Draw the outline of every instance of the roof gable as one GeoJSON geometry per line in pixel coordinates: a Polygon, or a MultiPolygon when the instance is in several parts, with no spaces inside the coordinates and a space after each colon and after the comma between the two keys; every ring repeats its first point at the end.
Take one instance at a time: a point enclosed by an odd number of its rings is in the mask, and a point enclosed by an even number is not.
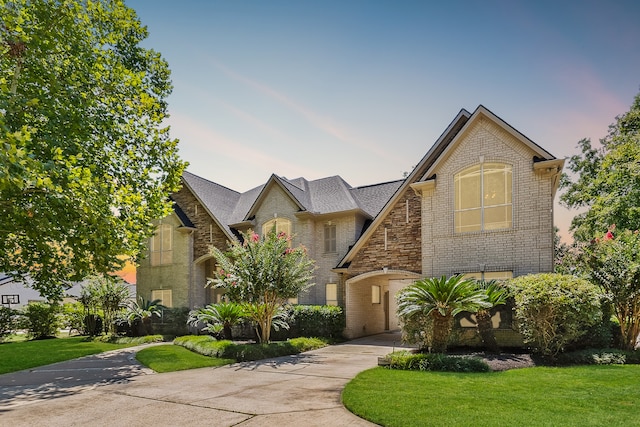
{"type": "Polygon", "coordinates": [[[479,105],[472,115],[465,108],[460,111],[409,175],[402,183],[378,214],[372,223],[356,242],[339,263],[338,268],[346,267],[368,240],[393,207],[398,199],[413,184],[430,180],[434,177],[433,172],[439,163],[453,147],[463,139],[466,131],[482,118],[486,118],[492,121],[536,153],[541,160],[553,160],[555,157],[508,124],[483,106],[479,105]]]}

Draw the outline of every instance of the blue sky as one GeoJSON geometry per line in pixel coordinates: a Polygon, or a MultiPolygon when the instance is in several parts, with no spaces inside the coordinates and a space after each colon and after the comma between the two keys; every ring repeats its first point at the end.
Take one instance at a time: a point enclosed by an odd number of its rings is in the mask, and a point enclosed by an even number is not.
{"type": "MultiPolygon", "coordinates": [[[[589,136],[594,142],[604,136],[617,115],[627,111],[640,87],[640,1],[469,1],[447,2],[413,1],[253,1],[127,0],[151,33],[144,45],[159,51],[170,64],[174,89],[169,101],[171,136],[180,139],[180,155],[191,164],[187,170],[235,190],[244,191],[264,183],[272,173],[290,178],[302,176],[310,180],[339,174],[354,187],[398,179],[419,161],[462,107],[472,112],[480,103],[559,158],[577,154],[577,141],[589,136]]],[[[556,222],[563,232],[567,230],[572,213],[557,207],[556,222]]]]}

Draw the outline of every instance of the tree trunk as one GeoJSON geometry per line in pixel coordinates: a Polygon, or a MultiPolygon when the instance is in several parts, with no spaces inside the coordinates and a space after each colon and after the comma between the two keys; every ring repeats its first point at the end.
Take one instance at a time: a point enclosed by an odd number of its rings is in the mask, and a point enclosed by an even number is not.
{"type": "Polygon", "coordinates": [[[476,314],[477,328],[483,343],[487,351],[491,353],[500,353],[499,347],[496,340],[491,319],[491,313],[487,310],[479,310],[476,314]]]}
{"type": "Polygon", "coordinates": [[[226,322],[223,325],[223,335],[226,340],[232,340],[232,328],[230,323],[226,322]]]}
{"type": "Polygon", "coordinates": [[[433,312],[432,316],[434,317],[433,328],[433,334],[431,352],[436,353],[446,353],[447,347],[453,324],[453,315],[442,316],[439,312],[433,312]]]}

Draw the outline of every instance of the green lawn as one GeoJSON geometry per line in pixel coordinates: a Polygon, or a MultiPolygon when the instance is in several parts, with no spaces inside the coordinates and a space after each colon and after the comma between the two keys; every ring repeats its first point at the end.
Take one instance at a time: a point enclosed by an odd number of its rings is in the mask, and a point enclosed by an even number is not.
{"type": "Polygon", "coordinates": [[[608,365],[553,368],[545,367],[518,369],[502,372],[468,374],[393,370],[376,368],[361,373],[347,385],[343,393],[343,402],[348,409],[361,417],[384,426],[555,426],[640,426],[640,365],[608,365]]]}
{"type": "Polygon", "coordinates": [[[142,350],[137,353],[136,357],[139,362],[157,372],[168,372],[205,367],[226,365],[236,361],[232,359],[225,359],[214,357],[205,356],[194,352],[180,346],[170,344],[151,347],[142,350]]]}
{"type": "Polygon", "coordinates": [[[71,337],[32,341],[10,342],[0,344],[0,374],[18,371],[35,367],[68,360],[79,357],[132,346],[138,344],[116,344],[93,341],[86,341],[86,337],[71,337]]]}

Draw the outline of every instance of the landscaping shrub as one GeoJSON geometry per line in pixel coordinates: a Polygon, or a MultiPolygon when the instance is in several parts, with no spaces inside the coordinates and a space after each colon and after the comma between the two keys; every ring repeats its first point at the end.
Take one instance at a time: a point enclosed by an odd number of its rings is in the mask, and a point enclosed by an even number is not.
{"type": "Polygon", "coordinates": [[[346,325],[345,315],[343,309],[337,306],[299,305],[295,305],[293,311],[293,318],[300,337],[323,337],[336,339],[342,337],[342,333],[346,325]]]}
{"type": "Polygon", "coordinates": [[[640,350],[636,350],[632,351],[607,348],[608,349],[587,349],[560,354],[556,360],[556,363],[562,365],[599,365],[622,364],[640,364],[640,350]]]}
{"type": "Polygon", "coordinates": [[[569,346],[575,343],[603,318],[600,303],[601,293],[596,286],[585,280],[573,276],[556,274],[538,274],[519,277],[511,280],[510,284],[516,304],[516,316],[519,322],[520,331],[523,335],[526,342],[532,345],[534,350],[546,357],[554,358],[557,354],[569,346]]]}
{"type": "Polygon", "coordinates": [[[15,332],[16,328],[18,330],[16,322],[17,311],[12,309],[8,307],[0,306],[0,343],[8,336],[15,332]]]}
{"type": "Polygon", "coordinates": [[[84,307],[81,303],[77,302],[75,303],[65,303],[62,307],[62,317],[61,321],[63,327],[69,329],[69,334],[74,331],[81,335],[88,335],[85,330],[85,311],[84,307]]]}
{"type": "Polygon", "coordinates": [[[93,339],[93,341],[104,342],[115,344],[125,344],[138,345],[152,343],[163,342],[164,340],[163,335],[148,335],[137,337],[121,337],[114,335],[107,334],[93,339]]]}
{"type": "Polygon", "coordinates": [[[59,317],[60,305],[34,302],[23,307],[22,312],[24,327],[28,332],[29,336],[34,339],[42,339],[56,336],[61,325],[59,317]]]}
{"type": "Polygon", "coordinates": [[[216,340],[212,337],[208,336],[185,336],[174,339],[174,344],[179,345],[196,352],[207,356],[234,359],[238,361],[252,361],[295,354],[323,347],[327,345],[326,341],[316,338],[295,338],[285,341],[267,343],[249,344],[237,344],[227,340],[216,340]]]}
{"type": "Polygon", "coordinates": [[[173,308],[163,308],[161,314],[160,318],[152,318],[153,329],[157,333],[168,336],[174,336],[174,337],[186,335],[189,333],[187,322],[189,315],[189,308],[183,307],[177,307],[173,308]]]}
{"type": "Polygon", "coordinates": [[[431,371],[452,372],[486,372],[490,371],[489,365],[481,359],[476,357],[456,356],[450,356],[439,353],[412,353],[408,351],[400,351],[389,354],[387,358],[390,362],[388,366],[390,369],[409,370],[431,371]]]}
{"type": "Polygon", "coordinates": [[[275,340],[283,340],[298,337],[320,337],[332,339],[340,339],[346,324],[345,315],[343,309],[337,306],[315,305],[294,305],[287,308],[287,314],[289,326],[289,330],[283,329],[276,331],[272,331],[272,338],[275,340]]]}

